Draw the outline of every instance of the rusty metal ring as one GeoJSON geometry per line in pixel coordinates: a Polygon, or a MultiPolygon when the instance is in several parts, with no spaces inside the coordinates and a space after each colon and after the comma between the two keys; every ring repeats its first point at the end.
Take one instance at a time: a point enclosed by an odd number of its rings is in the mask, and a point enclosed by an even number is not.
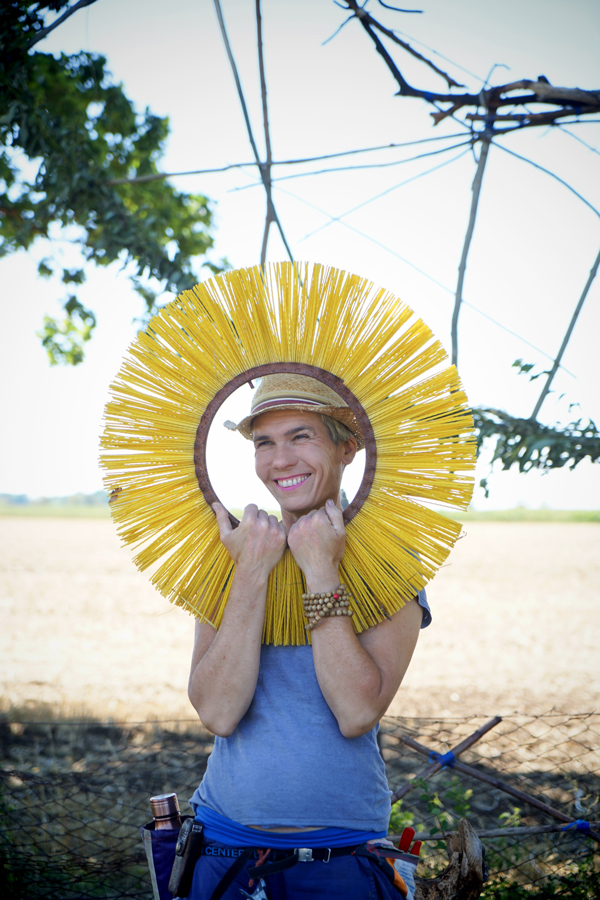
{"type": "MultiPolygon", "coordinates": [[[[222,387],[208,405],[203,414],[197,429],[194,448],[194,463],[197,480],[204,497],[209,506],[220,501],[211,483],[207,468],[206,449],[208,434],[214,418],[221,405],[236,389],[254,379],[266,375],[281,373],[305,375],[320,380],[334,390],[348,405],[355,415],[363,435],[366,457],[364,473],[358,492],[344,512],[344,520],[347,525],[360,510],[370,491],[375,476],[377,453],[374,433],[366,412],[355,396],[345,385],[341,378],[321,368],[303,363],[282,362],[265,364],[251,368],[235,377],[222,387]]],[[[230,513],[231,522],[234,527],[240,522],[230,513]]]]}

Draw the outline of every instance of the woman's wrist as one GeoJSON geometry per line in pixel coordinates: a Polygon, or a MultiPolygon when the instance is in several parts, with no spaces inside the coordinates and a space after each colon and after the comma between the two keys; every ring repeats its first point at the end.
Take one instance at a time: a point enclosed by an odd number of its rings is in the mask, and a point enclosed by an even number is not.
{"type": "Polygon", "coordinates": [[[305,576],[307,592],[312,593],[320,593],[334,590],[339,586],[340,582],[339,574],[336,568],[331,567],[325,569],[306,572],[305,576]]]}
{"type": "Polygon", "coordinates": [[[246,589],[259,592],[266,590],[271,572],[261,565],[257,565],[241,562],[235,566],[234,577],[235,582],[243,584],[246,589]]]}

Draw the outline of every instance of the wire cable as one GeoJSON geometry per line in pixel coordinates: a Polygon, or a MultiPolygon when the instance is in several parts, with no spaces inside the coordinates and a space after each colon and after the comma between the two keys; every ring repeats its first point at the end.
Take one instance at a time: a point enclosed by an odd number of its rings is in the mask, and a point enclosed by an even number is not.
{"type": "MultiPolygon", "coordinates": [[[[276,190],[304,204],[329,218],[334,222],[345,227],[379,247],[404,263],[447,293],[453,296],[455,292],[413,263],[386,245],[357,228],[344,221],[337,220],[324,210],[301,197],[281,187],[276,187],[276,190]]],[[[473,304],[463,299],[463,304],[491,322],[502,330],[516,338],[548,359],[554,360],[553,356],[532,343],[521,335],[506,326],[473,304]]],[[[576,377],[573,372],[561,365],[560,368],[572,377],[576,377]]]]}
{"type": "Polygon", "coordinates": [[[297,242],[300,243],[328,227],[332,224],[361,209],[401,187],[413,182],[454,162],[470,151],[468,149],[461,152],[461,153],[449,160],[445,160],[437,165],[431,168],[417,174],[383,191],[343,213],[339,216],[331,218],[329,222],[325,223],[306,235],[297,242]]]}
{"type": "Polygon", "coordinates": [[[563,179],[548,169],[533,161],[513,151],[498,143],[494,142],[492,143],[504,152],[516,158],[528,163],[537,169],[547,174],[567,188],[572,193],[594,212],[599,219],[600,217],[600,212],[585,198],[576,190],[563,179]]]}
{"type": "MultiPolygon", "coordinates": [[[[298,173],[279,177],[272,180],[274,184],[279,182],[317,175],[348,171],[387,168],[433,156],[471,145],[471,139],[442,149],[387,163],[334,167],[310,172],[298,173]]],[[[232,189],[232,192],[243,191],[255,186],[258,182],[254,184],[232,189]]]]}

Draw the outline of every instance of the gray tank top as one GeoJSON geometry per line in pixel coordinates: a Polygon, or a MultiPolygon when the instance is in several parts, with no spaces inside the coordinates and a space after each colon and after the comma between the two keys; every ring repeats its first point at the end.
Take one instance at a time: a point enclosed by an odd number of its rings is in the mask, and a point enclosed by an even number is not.
{"type": "MultiPolygon", "coordinates": [[[[344,737],[319,688],[310,646],[285,646],[263,645],[257,687],[252,703],[233,734],[226,738],[216,737],[205,775],[190,802],[196,807],[207,807],[242,825],[255,825],[263,828],[329,826],[376,832],[387,831],[390,812],[390,796],[384,764],[377,746],[377,727],[360,737],[349,739],[344,737]]],[[[431,618],[424,590],[417,599],[423,608],[423,628],[431,618]]]]}

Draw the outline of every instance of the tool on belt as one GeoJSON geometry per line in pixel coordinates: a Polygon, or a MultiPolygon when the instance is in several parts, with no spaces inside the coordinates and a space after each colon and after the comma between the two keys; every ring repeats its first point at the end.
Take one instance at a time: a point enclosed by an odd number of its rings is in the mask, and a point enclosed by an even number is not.
{"type": "MultiPolygon", "coordinates": [[[[233,859],[232,864],[214,889],[210,900],[219,900],[253,856],[257,863],[248,869],[251,889],[255,880],[259,881],[251,894],[240,889],[241,895],[254,900],[268,900],[267,878],[271,875],[289,870],[298,864],[320,862],[327,864],[332,859],[352,855],[370,860],[399,892],[400,896],[406,899],[409,895],[409,885],[414,884],[413,873],[417,864],[421,843],[417,842],[410,848],[415,829],[409,828],[404,830],[397,849],[386,839],[350,846],[330,848],[296,848],[261,851],[255,848],[220,846],[212,842],[204,842],[203,825],[190,817],[184,819],[177,836],[175,848],[170,850],[172,865],[166,894],[166,878],[153,878],[156,900],[167,900],[187,897],[191,889],[195,867],[200,855],[215,856],[233,859]]],[[[160,831],[145,835],[145,844],[148,838],[160,836],[160,831]]],[[[164,831],[164,837],[168,838],[174,832],[164,831]]],[[[151,827],[146,825],[143,832],[151,827]]]]}

